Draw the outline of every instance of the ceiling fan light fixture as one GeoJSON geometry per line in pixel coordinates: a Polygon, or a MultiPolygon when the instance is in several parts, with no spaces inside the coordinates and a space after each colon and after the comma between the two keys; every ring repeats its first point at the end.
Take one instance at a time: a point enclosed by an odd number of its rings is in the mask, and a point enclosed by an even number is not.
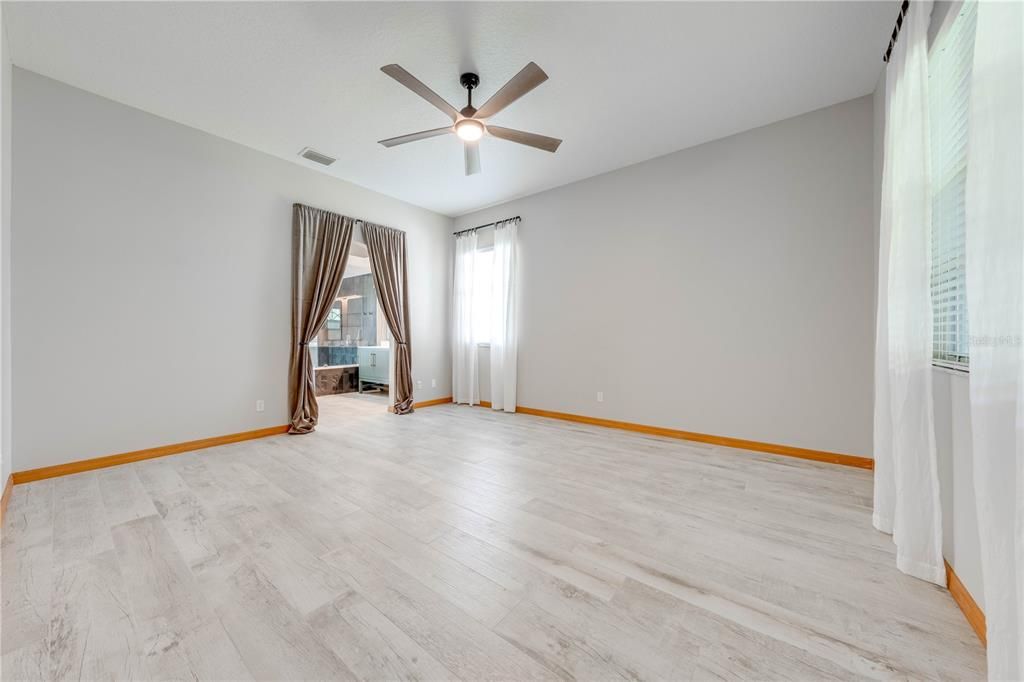
{"type": "Polygon", "coordinates": [[[467,176],[480,173],[480,151],[477,142],[486,134],[503,140],[553,153],[557,150],[562,140],[527,132],[484,123],[548,79],[547,75],[535,62],[530,62],[486,101],[479,109],[473,106],[472,99],[473,90],[479,85],[480,79],[476,73],[462,73],[459,83],[468,91],[467,104],[462,110],[456,110],[453,106],[399,65],[391,64],[381,67],[381,71],[431,104],[451,119],[453,125],[380,140],[379,144],[385,147],[393,147],[416,141],[453,133],[464,142],[465,172],[467,176]]]}
{"type": "Polygon", "coordinates": [[[484,130],[484,126],[478,121],[471,119],[463,119],[455,124],[455,129],[457,136],[466,141],[474,141],[478,140],[483,136],[484,130]]]}

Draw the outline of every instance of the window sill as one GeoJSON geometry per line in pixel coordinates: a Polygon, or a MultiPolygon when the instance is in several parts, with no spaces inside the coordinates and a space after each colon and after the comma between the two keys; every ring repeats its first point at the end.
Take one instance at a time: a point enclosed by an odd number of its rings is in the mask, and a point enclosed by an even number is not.
{"type": "Polygon", "coordinates": [[[969,367],[962,365],[942,364],[934,363],[933,361],[932,365],[933,369],[955,376],[965,377],[969,376],[969,367]]]}

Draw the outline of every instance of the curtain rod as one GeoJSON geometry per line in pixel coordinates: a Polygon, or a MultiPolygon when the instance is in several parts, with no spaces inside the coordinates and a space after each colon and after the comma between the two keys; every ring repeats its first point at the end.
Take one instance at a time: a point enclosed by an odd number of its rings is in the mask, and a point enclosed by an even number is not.
{"type": "Polygon", "coordinates": [[[521,220],[520,216],[515,216],[511,218],[507,218],[471,228],[464,229],[453,233],[453,236],[468,232],[477,230],[493,226],[500,222],[505,222],[511,220],[521,220]]]}
{"type": "Polygon", "coordinates": [[[906,14],[910,5],[910,0],[904,0],[895,24],[888,47],[883,57],[883,62],[888,63],[893,49],[897,40],[906,14]]]}
{"type": "Polygon", "coordinates": [[[321,208],[298,202],[293,202],[293,209],[296,207],[300,207],[307,208],[324,213],[328,213],[352,220],[355,223],[369,224],[405,233],[405,231],[397,228],[367,220],[350,216],[326,209],[321,208]]]}

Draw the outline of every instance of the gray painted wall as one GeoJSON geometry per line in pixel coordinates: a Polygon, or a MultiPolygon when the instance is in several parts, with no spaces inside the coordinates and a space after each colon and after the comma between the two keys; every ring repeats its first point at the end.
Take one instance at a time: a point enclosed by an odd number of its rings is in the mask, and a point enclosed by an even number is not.
{"type": "Polygon", "coordinates": [[[506,216],[521,215],[521,336],[517,401],[525,406],[865,456],[871,456],[874,296],[872,97],[868,96],[457,218],[456,227],[468,227],[506,216]]]}
{"type": "Polygon", "coordinates": [[[14,469],[18,470],[286,423],[291,303],[291,204],[300,202],[407,230],[415,380],[424,382],[417,401],[450,395],[449,305],[452,220],[336,179],[28,72],[14,69],[14,197],[13,233],[14,469]],[[257,399],[266,400],[266,412],[255,412],[257,399]]]}
{"type": "Polygon", "coordinates": [[[0,6],[0,159],[0,229],[0,488],[4,485],[12,472],[11,345],[11,207],[12,191],[11,174],[12,166],[11,137],[12,67],[3,16],[3,8],[0,6]]]}
{"type": "Polygon", "coordinates": [[[984,591],[974,482],[969,385],[969,375],[935,368],[933,372],[933,393],[938,467],[943,523],[943,554],[979,605],[984,609],[984,591]]]}

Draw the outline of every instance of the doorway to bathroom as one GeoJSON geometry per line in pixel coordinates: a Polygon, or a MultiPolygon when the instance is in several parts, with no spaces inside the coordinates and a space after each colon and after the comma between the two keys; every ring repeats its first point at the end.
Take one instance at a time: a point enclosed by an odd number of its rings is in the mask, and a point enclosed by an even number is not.
{"type": "Polygon", "coordinates": [[[390,332],[379,303],[366,248],[359,235],[354,235],[340,288],[323,327],[308,347],[314,368],[316,394],[320,412],[319,425],[330,428],[333,415],[343,416],[346,421],[360,413],[376,413],[390,406],[391,364],[390,332]]]}

